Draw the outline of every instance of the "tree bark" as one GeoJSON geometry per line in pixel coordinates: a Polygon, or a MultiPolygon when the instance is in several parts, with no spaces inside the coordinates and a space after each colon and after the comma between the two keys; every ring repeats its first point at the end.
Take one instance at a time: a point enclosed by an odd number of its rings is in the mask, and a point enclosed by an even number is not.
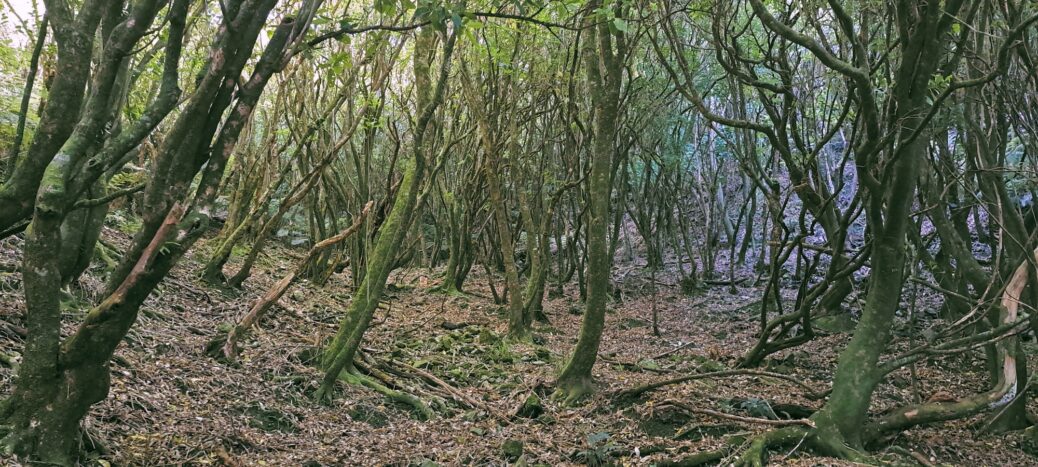
{"type": "MultiPolygon", "coordinates": [[[[578,401],[593,391],[592,369],[596,361],[604,325],[612,261],[609,255],[608,233],[611,190],[610,181],[617,124],[623,57],[613,50],[613,35],[604,23],[600,21],[592,30],[586,65],[595,115],[594,143],[591,154],[590,205],[587,233],[588,275],[585,309],[578,340],[567,363],[557,381],[556,397],[570,403],[578,401]]],[[[601,4],[596,1],[588,5],[592,11],[601,4]]],[[[616,40],[621,41],[623,37],[618,35],[616,40]]]]}

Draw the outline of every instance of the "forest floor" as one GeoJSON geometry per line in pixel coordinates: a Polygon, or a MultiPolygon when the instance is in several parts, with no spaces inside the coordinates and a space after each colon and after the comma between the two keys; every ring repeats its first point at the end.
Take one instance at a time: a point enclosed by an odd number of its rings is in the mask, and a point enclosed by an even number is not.
{"type": "MultiPolygon", "coordinates": [[[[88,417],[87,428],[104,446],[94,465],[506,465],[517,460],[544,465],[650,465],[722,446],[733,437],[748,437],[768,427],[686,413],[665,401],[755,418],[787,404],[816,409],[822,402],[805,397],[803,387],[777,378],[748,376],[706,379],[666,387],[629,402],[612,397],[620,389],[692,373],[730,368],[755,341],[761,288],[747,284],[739,287],[715,286],[692,295],[681,294],[674,274],[657,273],[655,292],[642,263],[618,261],[615,276],[620,298],[611,304],[596,373],[598,394],[581,406],[563,407],[550,400],[551,382],[575,341],[581,318],[578,292],[572,285],[545,301],[551,325],[537,324],[535,344],[510,344],[501,339],[506,329],[502,306],[493,304],[486,274],[474,270],[463,295],[432,292],[438,281],[434,270],[404,269],[392,275],[385,302],[365,340],[364,352],[373,362],[421,368],[457,389],[457,399],[477,401],[475,408],[448,399],[433,420],[418,421],[412,411],[364,387],[341,385],[332,402],[316,403],[312,395],[323,374],[308,363],[317,345],[334,333],[350,299],[348,274],[337,274],[323,287],[297,283],[246,341],[238,365],[227,365],[206,355],[205,348],[221,326],[236,320],[260,294],[295,262],[300,252],[281,248],[272,251],[242,292],[208,287],[194,277],[207,248],[201,247],[179,265],[148,302],[115,359],[111,395],[88,417]],[[654,336],[651,323],[654,306],[661,336],[654,336]]],[[[983,435],[981,418],[904,432],[877,455],[909,466],[923,458],[932,465],[1038,465],[1023,434],[983,435]]],[[[878,393],[873,408],[876,412],[920,398],[959,397],[983,390],[985,378],[982,352],[937,361],[892,375],[878,393]]],[[[769,359],[765,370],[787,374],[817,391],[827,390],[837,354],[849,336],[835,332],[769,359]]],[[[18,274],[0,272],[0,351],[12,357],[22,348],[16,332],[24,313],[18,274]]],[[[102,283],[94,269],[67,301],[69,326],[102,283]]],[[[771,454],[776,465],[849,465],[796,449],[771,454]]],[[[0,259],[17,261],[17,239],[0,243],[0,259]]],[[[11,364],[0,364],[0,395],[10,390],[11,364]]],[[[128,244],[128,235],[106,227],[105,238],[116,246],[128,244]]],[[[449,396],[447,391],[422,390],[421,394],[449,396]]]]}

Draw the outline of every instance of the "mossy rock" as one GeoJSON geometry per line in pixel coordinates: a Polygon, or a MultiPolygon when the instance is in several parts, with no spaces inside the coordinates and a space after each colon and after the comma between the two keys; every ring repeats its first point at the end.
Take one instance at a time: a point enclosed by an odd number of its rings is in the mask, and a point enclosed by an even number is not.
{"type": "Polygon", "coordinates": [[[484,418],[485,412],[479,411],[481,410],[472,409],[464,412],[461,416],[462,420],[469,422],[474,422],[480,420],[484,418]]]}
{"type": "Polygon", "coordinates": [[[1026,429],[1020,434],[1020,438],[1018,442],[1018,445],[1021,450],[1032,457],[1038,458],[1038,426],[1031,426],[1026,429]]]}
{"type": "Polygon", "coordinates": [[[653,359],[649,358],[643,358],[636,363],[637,367],[643,370],[654,371],[661,370],[661,366],[653,359]]]}
{"type": "Polygon", "coordinates": [[[651,323],[648,322],[648,321],[636,318],[632,318],[628,317],[620,321],[619,327],[625,330],[637,328],[642,328],[649,327],[651,323]]]}
{"type": "Polygon", "coordinates": [[[307,347],[300,350],[293,355],[293,358],[297,361],[305,365],[316,365],[322,353],[321,348],[313,346],[307,347]]]}
{"type": "Polygon", "coordinates": [[[502,338],[492,331],[484,328],[480,328],[478,332],[478,337],[477,341],[482,344],[487,345],[499,344],[502,340],[502,338]]]}
{"type": "Polygon", "coordinates": [[[495,363],[514,363],[520,358],[511,350],[507,344],[501,341],[496,344],[489,347],[485,353],[486,358],[495,363]]]}
{"type": "Polygon", "coordinates": [[[689,358],[689,361],[695,363],[700,372],[711,372],[722,371],[727,369],[725,365],[717,361],[701,355],[694,355],[689,358]]]}
{"type": "Polygon", "coordinates": [[[641,419],[638,423],[639,429],[647,435],[651,436],[671,438],[675,436],[680,428],[686,425],[693,420],[692,416],[688,414],[674,410],[668,410],[664,411],[657,411],[647,418],[641,419]]]}
{"type": "Polygon", "coordinates": [[[522,441],[514,439],[508,439],[502,444],[501,449],[502,456],[509,461],[515,461],[522,457],[524,450],[524,444],[522,441]]]}
{"type": "Polygon", "coordinates": [[[792,365],[787,362],[783,360],[777,361],[773,360],[768,363],[767,368],[769,371],[780,374],[789,375],[793,373],[795,369],[792,365]]]}
{"type": "Polygon", "coordinates": [[[535,393],[530,393],[516,411],[516,416],[524,418],[535,419],[544,413],[544,409],[542,401],[535,393]]]}
{"type": "Polygon", "coordinates": [[[440,336],[436,337],[437,350],[444,351],[451,350],[458,346],[459,343],[456,339],[452,334],[448,334],[440,336]]]}

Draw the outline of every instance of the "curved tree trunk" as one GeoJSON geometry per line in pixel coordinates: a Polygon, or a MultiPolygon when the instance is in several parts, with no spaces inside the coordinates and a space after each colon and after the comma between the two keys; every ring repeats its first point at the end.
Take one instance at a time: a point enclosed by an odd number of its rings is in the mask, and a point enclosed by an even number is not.
{"type": "MultiPolygon", "coordinates": [[[[61,339],[60,281],[58,256],[61,249],[60,226],[87,186],[95,182],[104,168],[81,165],[100,128],[117,63],[146,32],[164,2],[146,1],[135,3],[122,27],[112,37],[98,68],[88,113],[81,117],[76,130],[62,148],[62,156],[49,163],[26,240],[23,273],[28,309],[26,319],[28,334],[24,356],[12,394],[0,407],[4,420],[3,451],[31,463],[74,466],[79,445],[79,425],[91,406],[108,395],[110,377],[108,370],[109,359],[135,321],[141,304],[205,229],[220,177],[238,134],[233,130],[252,113],[245,98],[252,93],[256,98],[272,72],[277,71],[293,20],[284,21],[270,40],[267,51],[241,93],[243,101],[226,121],[193,202],[197,212],[187,213],[187,185],[161,185],[163,202],[151,205],[151,216],[160,220],[150,236],[139,235],[135,256],[124,255],[125,273],[111,279],[115,285],[67,339],[61,339]]],[[[224,46],[250,50],[275,0],[245,0],[243,5],[231,3],[228,10],[236,15],[222,25],[211,50],[208,72],[175,124],[182,129],[196,128],[210,110],[221,116],[225,108],[211,109],[211,94],[223,84],[225,75],[238,76],[245,61],[212,60],[225,54],[224,46]],[[238,34],[227,34],[234,27],[238,34]]],[[[148,135],[176,103],[179,56],[189,0],[177,0],[169,8],[169,30],[162,91],[138,121],[103,148],[99,161],[117,161],[148,135]]],[[[169,141],[157,157],[195,160],[200,154],[174,139],[169,141]]],[[[194,180],[200,165],[181,164],[194,172],[167,174],[181,180],[194,180]]],[[[153,179],[162,175],[152,172],[152,187],[159,186],[153,179]]]]}
{"type": "MultiPolygon", "coordinates": [[[[604,325],[612,261],[609,255],[608,232],[611,188],[610,183],[615,134],[619,115],[618,107],[622,75],[621,58],[613,49],[613,35],[603,23],[593,27],[586,58],[592,102],[595,107],[595,125],[594,142],[591,154],[590,205],[587,233],[588,275],[585,309],[578,339],[569,359],[557,380],[556,396],[570,403],[577,401],[593,391],[592,378],[592,369],[596,361],[604,325]]],[[[591,10],[601,3],[592,1],[591,10]]]]}

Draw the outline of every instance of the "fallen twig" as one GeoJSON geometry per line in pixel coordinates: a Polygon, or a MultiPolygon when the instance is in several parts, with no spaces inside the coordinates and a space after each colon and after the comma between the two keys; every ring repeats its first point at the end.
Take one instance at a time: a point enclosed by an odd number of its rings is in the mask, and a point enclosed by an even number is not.
{"type": "Polygon", "coordinates": [[[697,345],[693,342],[687,342],[674,348],[664,352],[652,358],[658,359],[672,354],[686,348],[691,347],[697,345]]]}

